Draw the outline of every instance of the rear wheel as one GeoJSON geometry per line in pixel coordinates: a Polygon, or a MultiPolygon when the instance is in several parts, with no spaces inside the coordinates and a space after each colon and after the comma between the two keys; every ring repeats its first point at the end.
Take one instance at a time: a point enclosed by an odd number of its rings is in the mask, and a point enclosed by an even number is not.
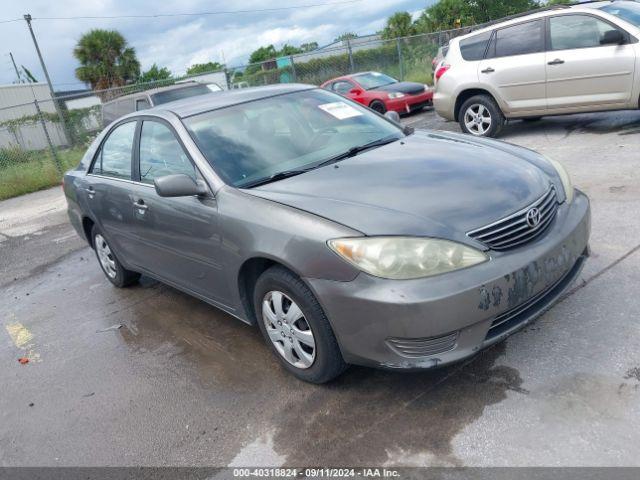
{"type": "Polygon", "coordinates": [[[101,267],[108,280],[114,285],[120,288],[128,286],[136,282],[140,277],[139,273],[128,270],[123,267],[116,257],[110,245],[96,224],[92,230],[92,244],[101,267]]]}
{"type": "Polygon", "coordinates": [[[312,383],[324,383],[340,375],[347,367],[343,359],[331,327],[318,301],[306,285],[295,275],[284,267],[276,266],[267,270],[259,277],[254,290],[254,306],[259,327],[266,341],[270,346],[285,369],[300,379],[312,383]]]}
{"type": "Polygon", "coordinates": [[[458,117],[460,126],[463,132],[476,136],[491,137],[497,136],[503,127],[505,119],[500,109],[494,100],[489,95],[478,95],[470,98],[464,102],[459,111],[458,117]]]}
{"type": "Polygon", "coordinates": [[[382,101],[376,100],[374,100],[370,105],[369,104],[370,108],[379,113],[382,114],[386,113],[387,110],[385,105],[382,101]]]}

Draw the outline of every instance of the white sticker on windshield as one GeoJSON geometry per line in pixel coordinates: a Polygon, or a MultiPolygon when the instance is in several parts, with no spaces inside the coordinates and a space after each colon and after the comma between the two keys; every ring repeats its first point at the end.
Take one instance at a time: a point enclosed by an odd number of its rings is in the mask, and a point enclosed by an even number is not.
{"type": "Polygon", "coordinates": [[[324,104],[317,106],[319,108],[340,120],[355,117],[363,114],[351,106],[343,102],[333,102],[331,103],[324,104]]]}

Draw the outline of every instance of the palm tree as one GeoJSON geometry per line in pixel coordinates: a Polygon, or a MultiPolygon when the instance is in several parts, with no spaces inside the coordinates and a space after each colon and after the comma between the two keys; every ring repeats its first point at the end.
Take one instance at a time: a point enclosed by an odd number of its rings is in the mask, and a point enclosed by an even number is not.
{"type": "MultiPolygon", "coordinates": [[[[76,69],[76,77],[83,82],[89,83],[94,90],[102,90],[121,86],[136,81],[140,74],[140,64],[136,56],[134,48],[127,46],[127,41],[119,32],[112,30],[93,29],[82,36],[78,42],[73,52],[81,66],[76,69]]],[[[113,96],[106,92],[100,95],[105,100],[113,96]]]]}

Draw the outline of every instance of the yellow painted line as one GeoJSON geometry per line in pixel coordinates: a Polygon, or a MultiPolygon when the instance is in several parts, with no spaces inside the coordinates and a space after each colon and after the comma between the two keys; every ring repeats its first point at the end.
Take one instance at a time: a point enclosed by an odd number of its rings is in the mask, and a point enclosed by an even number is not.
{"type": "Polygon", "coordinates": [[[33,339],[33,336],[31,332],[19,322],[6,325],[6,329],[16,347],[24,349],[30,344],[33,339]]]}
{"type": "Polygon", "coordinates": [[[32,362],[40,362],[40,355],[34,350],[35,346],[33,342],[34,336],[26,327],[19,322],[15,322],[7,325],[5,327],[12,341],[16,347],[25,351],[27,357],[32,362]]]}

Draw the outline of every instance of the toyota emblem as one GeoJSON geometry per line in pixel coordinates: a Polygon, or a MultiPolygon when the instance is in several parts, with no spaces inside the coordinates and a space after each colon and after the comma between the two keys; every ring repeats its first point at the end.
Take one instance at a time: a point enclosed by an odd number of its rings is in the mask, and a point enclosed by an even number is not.
{"type": "Polygon", "coordinates": [[[539,209],[534,207],[529,210],[526,214],[526,220],[528,225],[532,228],[536,227],[540,222],[541,218],[541,215],[539,209]]]}

